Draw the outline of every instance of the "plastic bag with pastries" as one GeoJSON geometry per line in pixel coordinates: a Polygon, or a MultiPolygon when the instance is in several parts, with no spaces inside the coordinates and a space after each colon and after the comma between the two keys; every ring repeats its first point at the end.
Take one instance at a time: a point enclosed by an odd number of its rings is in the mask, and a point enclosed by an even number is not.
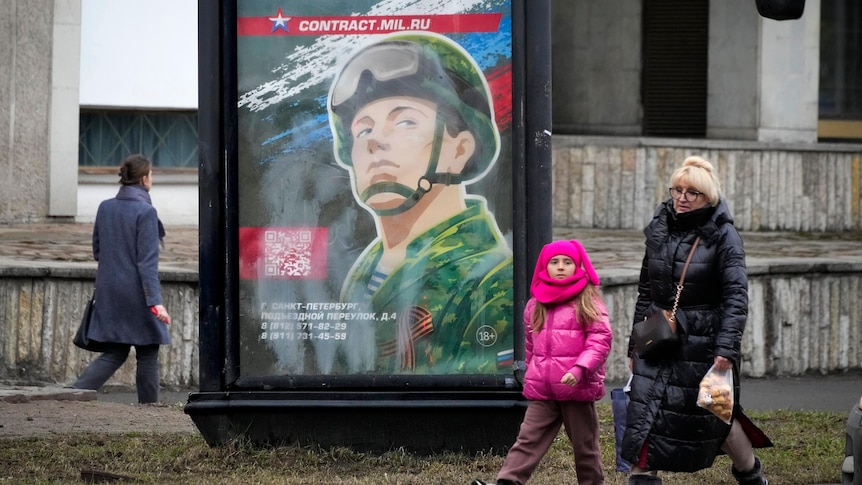
{"type": "Polygon", "coordinates": [[[708,371],[700,383],[697,401],[697,405],[710,411],[725,423],[730,425],[733,412],[734,401],[732,373],[732,368],[723,371],[719,370],[713,365],[708,371]]]}

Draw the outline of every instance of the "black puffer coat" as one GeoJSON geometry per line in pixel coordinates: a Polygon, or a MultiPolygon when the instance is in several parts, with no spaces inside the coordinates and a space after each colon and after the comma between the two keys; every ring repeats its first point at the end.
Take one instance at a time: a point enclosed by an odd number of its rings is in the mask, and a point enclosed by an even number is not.
{"type": "Polygon", "coordinates": [[[681,345],[661,361],[649,362],[639,359],[630,341],[628,353],[633,359],[633,373],[625,434],[622,445],[622,456],[637,464],[646,440],[647,444],[647,469],[690,472],[711,466],[731,427],[696,404],[699,384],[718,354],[734,362],[734,396],[737,403],[739,395],[738,367],[742,334],[746,323],[748,303],[747,277],[743,244],[723,199],[715,206],[677,215],[670,200],[661,205],[646,230],[646,250],[640,277],[634,322],[639,322],[658,308],[672,308],[678,282],[686,259],[697,235],[701,236],[686,276],[677,314],[678,328],[681,345]]]}

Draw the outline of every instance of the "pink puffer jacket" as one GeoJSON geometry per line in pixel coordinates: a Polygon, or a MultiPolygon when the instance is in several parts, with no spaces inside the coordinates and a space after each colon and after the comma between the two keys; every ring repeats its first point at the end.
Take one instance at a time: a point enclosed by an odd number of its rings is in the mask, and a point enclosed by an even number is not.
{"type": "Polygon", "coordinates": [[[526,337],[525,344],[525,358],[527,366],[523,394],[529,400],[552,400],[597,401],[605,395],[604,381],[606,372],[605,364],[611,348],[612,334],[606,308],[602,301],[597,301],[603,317],[599,320],[588,324],[576,320],[575,307],[571,302],[548,307],[545,322],[540,332],[533,334],[529,325],[536,299],[530,298],[524,311],[526,337]],[[582,374],[580,381],[573,387],[559,382],[567,371],[576,376],[582,374]],[[576,366],[582,367],[582,373],[575,370],[576,366]]]}

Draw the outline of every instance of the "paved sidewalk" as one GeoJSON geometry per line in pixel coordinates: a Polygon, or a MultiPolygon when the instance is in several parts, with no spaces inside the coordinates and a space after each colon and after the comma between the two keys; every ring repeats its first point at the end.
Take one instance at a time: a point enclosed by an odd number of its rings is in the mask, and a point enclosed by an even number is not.
{"type": "MultiPolygon", "coordinates": [[[[107,386],[99,391],[68,388],[57,385],[8,385],[0,384],[0,403],[28,403],[51,400],[60,401],[102,402],[124,404],[137,404],[136,390],[121,386],[107,386]]],[[[196,390],[166,390],[162,389],[159,396],[161,403],[168,405],[185,405],[188,401],[188,394],[196,390]]]]}
{"type": "MultiPolygon", "coordinates": [[[[824,376],[815,375],[755,378],[743,377],[741,381],[740,404],[748,411],[767,411],[783,409],[794,411],[808,410],[813,411],[828,411],[848,414],[862,396],[862,371],[824,376]]],[[[610,383],[605,384],[609,392],[601,401],[610,402],[610,389],[623,387],[624,382],[610,383]]]]}
{"type": "MultiPolygon", "coordinates": [[[[804,410],[837,412],[842,413],[849,412],[862,396],[862,372],[822,376],[815,375],[759,378],[743,377],[741,384],[741,402],[745,409],[751,411],[765,411],[783,409],[794,411],[804,410]]],[[[22,403],[46,400],[77,401],[94,401],[127,404],[137,403],[136,390],[120,386],[110,387],[98,392],[94,391],[65,388],[58,386],[13,386],[0,384],[0,402],[22,403]]],[[[187,404],[189,392],[197,392],[191,390],[161,390],[160,400],[168,405],[187,404]]],[[[625,385],[621,382],[609,382],[605,384],[608,391],[602,402],[610,402],[610,390],[625,385]]]]}

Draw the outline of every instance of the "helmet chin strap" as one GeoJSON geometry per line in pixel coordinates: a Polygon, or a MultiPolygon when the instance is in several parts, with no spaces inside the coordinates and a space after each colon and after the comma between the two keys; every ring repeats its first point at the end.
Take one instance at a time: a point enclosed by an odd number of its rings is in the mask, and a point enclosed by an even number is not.
{"type": "Polygon", "coordinates": [[[419,178],[415,189],[396,182],[379,182],[369,187],[359,196],[364,203],[373,196],[382,193],[395,193],[405,197],[404,201],[396,207],[385,209],[373,209],[376,214],[380,216],[398,215],[414,207],[431,189],[435,183],[450,185],[461,183],[462,178],[461,174],[443,173],[436,172],[440,155],[445,124],[438,109],[435,125],[435,134],[428,166],[425,175],[419,178]]]}

